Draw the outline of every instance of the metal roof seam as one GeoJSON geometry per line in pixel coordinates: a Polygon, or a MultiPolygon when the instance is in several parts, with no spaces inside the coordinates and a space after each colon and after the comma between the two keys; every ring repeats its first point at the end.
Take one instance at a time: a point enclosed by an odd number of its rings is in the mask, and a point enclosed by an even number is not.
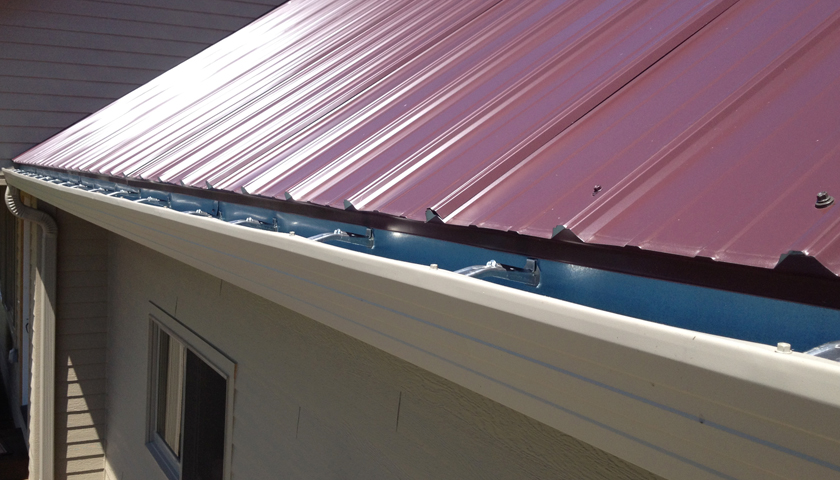
{"type": "MultiPolygon", "coordinates": [[[[561,129],[555,135],[545,135],[546,141],[538,142],[538,146],[530,155],[526,156],[519,162],[514,162],[513,166],[483,188],[480,192],[461,202],[456,202],[458,197],[463,193],[463,188],[455,189],[436,205],[428,208],[438,215],[437,211],[443,206],[450,203],[458,203],[457,207],[442,218],[443,222],[448,222],[473,203],[477,201],[484,195],[492,192],[493,187],[501,183],[504,179],[527,163],[533,155],[540,151],[551,139],[557,137],[570,128],[615,95],[620,94],[623,88],[652,68],[660,61],[707,25],[734,4],[736,0],[731,2],[689,36],[669,50],[654,60],[646,67],[637,74],[619,86],[611,93],[590,108],[584,111],[570,122],[566,127],[561,129]]],[[[564,225],[556,225],[552,237],[561,231],[567,230],[566,235],[571,234],[576,239],[580,239],[564,225]]],[[[506,162],[501,158],[482,171],[479,175],[493,170],[497,165],[506,162]]]]}
{"type": "MultiPolygon", "coordinates": [[[[606,92],[607,94],[611,93],[612,89],[610,86],[611,84],[607,83],[607,85],[603,86],[602,90],[606,92]]],[[[488,122],[480,121],[475,121],[471,123],[479,126],[488,122]]],[[[419,158],[424,156],[422,153],[416,152],[411,154],[419,158]]],[[[327,175],[313,175],[312,177],[314,183],[314,179],[326,176],[327,175]]],[[[647,61],[643,60],[638,63],[640,65],[645,66],[646,62],[647,61]]],[[[689,33],[692,31],[693,27],[690,26],[686,27],[689,33]]],[[[431,207],[440,214],[439,208],[431,207]]],[[[525,145],[529,145],[534,142],[524,142],[525,145]]],[[[671,42],[675,37],[671,36],[671,42]]],[[[392,213],[399,214],[401,213],[395,212],[389,212],[392,213]]],[[[383,191],[387,191],[387,189],[380,189],[383,191]]],[[[579,51],[575,53],[579,55],[579,51]]],[[[439,137],[446,139],[445,135],[444,137],[439,137]]],[[[453,183],[453,187],[457,185],[453,183]]],[[[556,127],[556,124],[551,125],[556,127]]],[[[608,18],[613,18],[614,14],[613,16],[608,18]]],[[[598,95],[603,95],[601,94],[595,94],[598,95]]],[[[357,202],[353,202],[354,204],[357,202]]]]}

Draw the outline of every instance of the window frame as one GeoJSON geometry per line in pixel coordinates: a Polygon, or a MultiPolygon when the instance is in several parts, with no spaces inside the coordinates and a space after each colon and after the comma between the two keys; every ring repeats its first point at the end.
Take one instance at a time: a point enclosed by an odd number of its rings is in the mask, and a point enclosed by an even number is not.
{"type": "MultiPolygon", "coordinates": [[[[146,428],[146,446],[161,468],[170,480],[181,480],[181,460],[175,457],[169,447],[157,432],[159,363],[159,331],[169,335],[171,339],[178,341],[185,347],[185,356],[187,350],[191,351],[199,358],[225,379],[226,385],[225,413],[224,453],[223,480],[230,480],[231,470],[234,396],[235,388],[236,363],[226,355],[177,319],[158,308],[159,313],[149,313],[148,352],[148,370],[146,428]]],[[[183,449],[184,437],[183,433],[184,411],[188,406],[184,405],[185,395],[181,399],[181,429],[179,450],[183,449]]]]}

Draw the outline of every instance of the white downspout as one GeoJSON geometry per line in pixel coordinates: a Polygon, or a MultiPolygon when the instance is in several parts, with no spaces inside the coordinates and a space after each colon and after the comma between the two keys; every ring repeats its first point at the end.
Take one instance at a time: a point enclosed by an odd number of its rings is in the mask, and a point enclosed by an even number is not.
{"type": "Polygon", "coordinates": [[[11,185],[6,187],[5,202],[11,213],[17,217],[34,223],[41,227],[42,234],[41,251],[41,268],[36,270],[36,299],[33,350],[34,363],[30,404],[30,478],[34,480],[54,480],[54,470],[55,376],[55,323],[57,238],[58,228],[53,218],[46,213],[26,206],[20,201],[19,190],[11,185]]]}

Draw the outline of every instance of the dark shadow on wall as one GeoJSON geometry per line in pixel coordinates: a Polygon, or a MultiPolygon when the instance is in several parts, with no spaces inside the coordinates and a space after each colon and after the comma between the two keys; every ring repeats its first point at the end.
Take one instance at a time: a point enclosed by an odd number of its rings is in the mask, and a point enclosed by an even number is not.
{"type": "Polygon", "coordinates": [[[0,480],[24,480],[28,478],[28,454],[21,429],[15,427],[12,415],[12,410],[4,389],[0,387],[0,480]]]}

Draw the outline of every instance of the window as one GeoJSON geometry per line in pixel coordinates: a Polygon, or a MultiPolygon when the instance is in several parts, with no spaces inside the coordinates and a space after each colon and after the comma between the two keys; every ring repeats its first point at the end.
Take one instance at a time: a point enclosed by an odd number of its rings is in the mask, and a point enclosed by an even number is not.
{"type": "Polygon", "coordinates": [[[232,361],[173,318],[161,315],[162,320],[152,316],[150,321],[149,404],[147,447],[171,480],[223,480],[228,478],[230,452],[229,439],[233,388],[232,381],[235,366],[232,361]]]}

